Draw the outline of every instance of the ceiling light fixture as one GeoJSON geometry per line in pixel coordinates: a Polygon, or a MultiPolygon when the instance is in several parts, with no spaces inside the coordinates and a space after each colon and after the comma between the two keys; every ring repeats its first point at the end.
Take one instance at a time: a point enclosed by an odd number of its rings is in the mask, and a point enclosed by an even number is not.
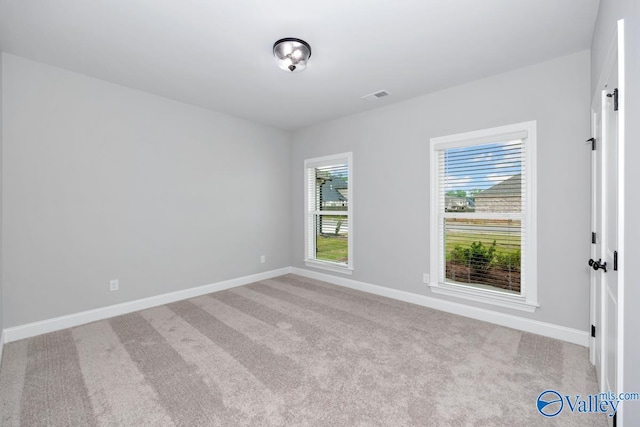
{"type": "Polygon", "coordinates": [[[306,68],[307,62],[311,55],[311,48],[309,44],[303,40],[296,38],[284,38],[275,42],[273,48],[273,53],[276,59],[278,66],[285,71],[296,72],[302,71],[306,68]]]}

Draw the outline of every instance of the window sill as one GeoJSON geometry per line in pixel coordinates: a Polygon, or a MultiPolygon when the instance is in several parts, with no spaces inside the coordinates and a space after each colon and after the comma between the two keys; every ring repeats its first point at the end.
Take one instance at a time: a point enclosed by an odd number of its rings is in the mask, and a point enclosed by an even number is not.
{"type": "Polygon", "coordinates": [[[474,289],[473,287],[461,285],[453,285],[445,283],[428,284],[434,293],[456,297],[487,304],[533,313],[539,305],[536,303],[528,301],[523,297],[515,295],[510,295],[497,291],[474,289]]]}
{"type": "Polygon", "coordinates": [[[311,260],[305,260],[305,266],[309,267],[326,270],[343,274],[351,275],[354,269],[348,266],[333,263],[311,260]]]}

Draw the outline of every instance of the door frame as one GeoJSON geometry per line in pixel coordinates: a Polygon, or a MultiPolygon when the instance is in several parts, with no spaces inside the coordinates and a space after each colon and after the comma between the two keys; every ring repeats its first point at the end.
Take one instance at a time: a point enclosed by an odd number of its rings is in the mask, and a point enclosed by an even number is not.
{"type": "MultiPolygon", "coordinates": [[[[618,248],[618,300],[616,358],[616,385],[619,391],[624,391],[624,338],[625,280],[625,226],[624,205],[625,183],[624,179],[625,165],[624,161],[625,151],[625,134],[626,122],[625,95],[626,91],[625,70],[625,32],[624,19],[617,20],[617,27],[606,56],[599,79],[592,98],[591,111],[591,122],[592,134],[595,138],[597,116],[602,114],[602,92],[605,87],[607,79],[617,62],[618,72],[618,163],[617,185],[619,196],[617,214],[618,228],[617,232],[618,248]]],[[[595,274],[591,271],[590,278],[590,318],[591,324],[596,326],[596,334],[601,336],[604,332],[602,325],[596,324],[596,316],[598,309],[602,314],[602,307],[596,306],[595,274]]],[[[593,201],[596,196],[595,186],[592,184],[591,222],[592,230],[595,230],[596,218],[602,218],[605,207],[603,202],[601,205],[601,211],[597,212],[593,201]]],[[[599,340],[604,347],[604,340],[590,338],[589,342],[590,360],[595,365],[595,351],[599,340]]],[[[592,156],[592,165],[600,168],[600,174],[603,175],[602,155],[600,158],[600,164],[596,164],[596,156],[592,156]]],[[[596,245],[591,245],[590,251],[593,259],[601,257],[602,253],[596,253],[596,245]]],[[[624,405],[622,401],[618,408],[618,418],[619,423],[623,418],[624,405]]],[[[601,388],[605,383],[598,377],[598,383],[601,388]]],[[[601,297],[600,304],[605,303],[601,297]]],[[[599,371],[603,372],[601,365],[599,371]]],[[[601,140],[596,142],[601,145],[601,140]]]]}
{"type": "MultiPolygon", "coordinates": [[[[591,171],[590,185],[591,197],[590,207],[591,215],[591,230],[594,234],[598,229],[598,223],[601,219],[601,213],[597,205],[597,200],[600,195],[597,187],[598,183],[597,174],[601,173],[601,158],[598,157],[597,151],[591,149],[590,161],[591,171]]],[[[597,276],[594,272],[590,270],[590,324],[600,330],[601,326],[599,314],[600,312],[598,293],[601,293],[601,286],[598,287],[597,276]]],[[[600,142],[597,138],[601,135],[602,129],[601,106],[601,91],[597,90],[592,103],[591,110],[591,136],[596,139],[596,145],[600,142]],[[598,122],[601,124],[598,129],[598,122]]],[[[598,371],[601,371],[601,365],[602,359],[596,359],[598,346],[600,349],[600,357],[602,357],[602,341],[590,334],[589,343],[589,355],[591,364],[595,365],[598,371]]],[[[597,259],[600,253],[599,246],[594,242],[592,237],[590,248],[590,259],[597,259]]],[[[599,389],[602,384],[598,381],[599,389]]]]}

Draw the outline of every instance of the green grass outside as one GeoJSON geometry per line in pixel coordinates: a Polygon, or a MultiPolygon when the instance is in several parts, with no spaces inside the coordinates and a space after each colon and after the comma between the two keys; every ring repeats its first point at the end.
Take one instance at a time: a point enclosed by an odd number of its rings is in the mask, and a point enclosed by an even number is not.
{"type": "Polygon", "coordinates": [[[342,262],[346,263],[348,260],[348,240],[346,235],[335,236],[325,235],[318,235],[316,239],[316,259],[335,262],[342,262]]]}

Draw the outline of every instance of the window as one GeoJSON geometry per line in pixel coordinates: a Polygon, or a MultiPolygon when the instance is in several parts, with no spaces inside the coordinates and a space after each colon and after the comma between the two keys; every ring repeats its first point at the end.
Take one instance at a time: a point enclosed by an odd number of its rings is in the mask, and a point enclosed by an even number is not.
{"type": "Polygon", "coordinates": [[[353,237],[352,204],[352,157],[351,152],[337,155],[305,160],[305,211],[306,216],[305,251],[305,262],[307,266],[326,269],[350,274],[353,268],[352,257],[353,250],[352,241],[353,237]]]}
{"type": "Polygon", "coordinates": [[[536,206],[535,175],[536,121],[431,139],[431,289],[435,292],[526,311],[533,312],[537,306],[536,271],[536,206]]]}

